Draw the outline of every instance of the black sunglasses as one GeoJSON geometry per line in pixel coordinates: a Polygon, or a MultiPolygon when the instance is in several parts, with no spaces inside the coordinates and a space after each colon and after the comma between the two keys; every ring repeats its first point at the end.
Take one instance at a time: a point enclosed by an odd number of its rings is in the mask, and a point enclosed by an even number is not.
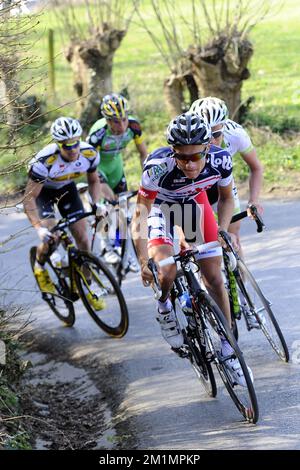
{"type": "Polygon", "coordinates": [[[212,132],[212,137],[215,138],[219,138],[223,133],[223,131],[221,130],[217,130],[219,131],[212,132]]]}
{"type": "Polygon", "coordinates": [[[194,161],[192,162],[198,161],[207,156],[207,148],[205,151],[194,153],[196,154],[183,154],[174,152],[173,155],[173,157],[180,161],[188,162],[190,161],[194,161]]]}

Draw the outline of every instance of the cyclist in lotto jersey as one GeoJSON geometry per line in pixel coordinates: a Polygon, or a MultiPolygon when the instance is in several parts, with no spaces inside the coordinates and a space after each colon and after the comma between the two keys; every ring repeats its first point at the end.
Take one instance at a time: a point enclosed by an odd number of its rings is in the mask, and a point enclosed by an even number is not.
{"type": "MultiPolygon", "coordinates": [[[[101,104],[101,111],[103,118],[94,123],[90,130],[87,141],[97,149],[101,156],[101,160],[98,168],[100,180],[102,184],[103,191],[108,199],[115,199],[115,195],[127,190],[127,186],[123,164],[123,153],[128,144],[133,140],[139,154],[141,167],[147,155],[147,149],[144,141],[140,124],[133,116],[129,115],[129,108],[128,101],[121,95],[115,94],[111,94],[104,97],[101,104]]],[[[109,263],[114,263],[118,261],[118,256],[113,250],[113,243],[107,238],[102,240],[102,252],[105,260],[109,263]]]]}
{"type": "MultiPolygon", "coordinates": [[[[263,210],[259,202],[259,196],[262,184],[263,176],[263,168],[259,160],[255,149],[248,134],[242,126],[233,121],[228,118],[228,110],[224,101],[214,97],[207,97],[196,101],[192,104],[190,111],[205,117],[208,121],[212,128],[212,143],[216,145],[223,146],[230,154],[232,157],[239,152],[250,169],[248,205],[254,204],[258,209],[261,214],[263,210]]],[[[239,221],[230,226],[230,231],[235,233],[240,250],[240,254],[242,255],[240,240],[240,230],[241,222],[239,221]]],[[[233,182],[233,191],[235,203],[235,214],[241,211],[236,185],[233,182]]],[[[211,204],[214,204],[217,200],[217,189],[214,185],[208,192],[208,197],[211,204]]]]}
{"type": "MultiPolygon", "coordinates": [[[[232,168],[231,157],[227,151],[215,146],[210,147],[211,129],[206,120],[195,114],[185,113],[172,120],[167,131],[167,140],[171,147],[162,147],[150,154],[145,163],[132,228],[133,236],[141,266],[142,279],[144,283],[152,282],[152,274],[147,265],[150,256],[156,262],[173,255],[174,226],[181,226],[188,244],[197,244],[218,240],[218,229],[212,209],[207,200],[206,190],[216,183],[219,191],[218,208],[219,230],[227,230],[232,216],[234,205],[232,193],[232,168]]],[[[162,295],[158,302],[158,312],[157,317],[164,339],[174,348],[180,348],[184,342],[169,295],[170,290],[176,275],[176,267],[172,265],[160,269],[159,273],[162,295]]],[[[206,286],[231,325],[229,301],[221,275],[222,250],[220,246],[211,250],[200,262],[201,271],[206,286]]],[[[227,366],[237,382],[244,386],[245,381],[237,359],[226,359],[227,366]]],[[[222,339],[222,355],[226,356],[232,353],[231,345],[222,339]]]]}
{"type": "MultiPolygon", "coordinates": [[[[55,142],[43,148],[29,163],[29,177],[24,196],[24,209],[28,218],[35,229],[42,243],[38,246],[34,272],[37,281],[43,291],[55,294],[56,290],[45,267],[45,263],[50,251],[50,246],[57,238],[49,231],[55,224],[55,203],[62,217],[79,214],[85,212],[75,184],[74,180],[86,173],[90,193],[93,203],[97,204],[101,196],[101,188],[96,169],[100,159],[98,152],[89,144],[80,140],[82,129],[80,123],[75,119],[67,117],[60,117],[51,125],[51,135],[55,142]]],[[[79,249],[88,251],[90,247],[85,220],[82,219],[71,225],[71,230],[79,249]]],[[[103,309],[103,301],[89,292],[89,300],[96,310],[103,309]]]]}

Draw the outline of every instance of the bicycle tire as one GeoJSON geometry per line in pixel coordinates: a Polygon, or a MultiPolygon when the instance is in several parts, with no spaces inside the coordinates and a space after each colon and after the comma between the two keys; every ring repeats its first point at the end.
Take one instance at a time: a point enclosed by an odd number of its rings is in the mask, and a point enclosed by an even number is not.
{"type": "MultiPolygon", "coordinates": [[[[49,262],[44,263],[47,267],[49,274],[51,273],[52,277],[54,277],[54,284],[58,293],[58,295],[43,292],[39,284],[36,280],[38,286],[42,293],[42,298],[49,306],[58,319],[64,323],[64,325],[70,327],[74,325],[75,321],[75,312],[73,303],[71,299],[71,293],[68,285],[65,279],[58,276],[55,270],[49,262]],[[65,303],[66,313],[62,313],[62,307],[57,306],[60,300],[63,305],[65,303]],[[48,268],[48,267],[50,267],[50,272],[48,268]]],[[[30,250],[30,262],[33,273],[34,273],[34,266],[36,259],[36,255],[37,247],[33,246],[30,250]]]]}
{"type": "Polygon", "coordinates": [[[214,346],[214,341],[209,331],[209,335],[212,349],[214,354],[212,359],[233,402],[239,411],[248,422],[255,424],[259,416],[259,410],[255,391],[248,369],[241,352],[223,314],[215,302],[211,299],[207,293],[203,291],[196,303],[198,308],[206,322],[206,325],[210,325],[215,334],[214,336],[218,346],[214,346]],[[238,385],[234,381],[221,355],[221,343],[220,336],[223,336],[231,346],[233,350],[233,356],[238,360],[244,375],[246,387],[234,388],[238,385]]]}
{"type": "Polygon", "coordinates": [[[199,337],[198,327],[196,327],[196,334],[194,338],[191,330],[186,337],[191,354],[189,360],[196,374],[205,390],[208,395],[212,398],[216,397],[217,393],[217,387],[211,363],[206,360],[205,355],[205,351],[201,344],[199,337]]]}
{"type": "Polygon", "coordinates": [[[247,304],[260,326],[260,328],[272,348],[281,360],[285,362],[289,362],[289,351],[282,332],[268,301],[264,295],[253,275],[242,260],[238,260],[238,267],[241,274],[237,279],[238,286],[242,293],[245,300],[246,300],[247,304]],[[248,285],[251,285],[262,305],[264,317],[267,322],[266,317],[267,315],[272,326],[273,326],[281,345],[281,351],[276,345],[275,339],[273,339],[270,330],[263,322],[255,308],[255,304],[249,291],[245,285],[245,281],[248,281],[248,285]]]}
{"type": "MultiPolygon", "coordinates": [[[[195,318],[191,318],[191,314],[188,317],[189,327],[181,329],[186,344],[188,347],[188,355],[187,357],[197,377],[201,383],[207,394],[209,396],[213,398],[217,395],[217,388],[215,379],[211,364],[206,359],[205,350],[201,343],[201,332],[200,327],[197,323],[195,318]],[[190,325],[193,321],[193,327],[190,325]]],[[[173,305],[175,313],[178,319],[178,309],[181,309],[180,315],[186,317],[177,298],[173,300],[173,305]]],[[[179,319],[178,322],[180,324],[179,319]]]]}
{"type": "Polygon", "coordinates": [[[103,310],[95,311],[87,297],[88,293],[84,289],[84,275],[78,270],[74,269],[74,276],[79,294],[86,309],[92,318],[101,329],[111,336],[117,338],[123,337],[127,332],[129,324],[129,319],[127,306],[122,292],[115,278],[107,266],[98,258],[90,253],[79,251],[78,253],[81,266],[84,266],[89,269],[96,287],[102,291],[103,298],[107,299],[105,308],[103,310]],[[119,306],[120,312],[120,318],[117,318],[114,324],[112,324],[117,316],[117,303],[119,306]],[[110,287],[103,284],[109,282],[110,287]],[[110,306],[108,300],[112,301],[110,306]]]}

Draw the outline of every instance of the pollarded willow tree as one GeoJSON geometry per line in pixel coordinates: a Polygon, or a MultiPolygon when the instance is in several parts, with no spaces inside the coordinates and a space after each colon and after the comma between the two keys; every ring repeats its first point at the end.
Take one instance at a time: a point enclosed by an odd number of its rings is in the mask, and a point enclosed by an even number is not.
{"type": "Polygon", "coordinates": [[[254,50],[253,45],[249,38],[249,34],[253,28],[265,18],[272,9],[271,0],[252,1],[248,0],[189,0],[185,2],[178,0],[150,0],[153,13],[160,28],[160,35],[149,28],[148,23],[143,14],[142,3],[137,0],[133,0],[140,22],[147,31],[160,53],[170,72],[164,83],[164,92],[167,108],[172,116],[179,114],[191,104],[197,98],[207,96],[216,96],[225,100],[230,111],[231,116],[238,120],[241,107],[241,93],[243,81],[251,77],[248,65],[254,50]],[[188,100],[184,98],[188,91],[188,100]]]}
{"type": "Polygon", "coordinates": [[[70,62],[73,72],[75,91],[79,99],[79,112],[82,125],[87,127],[96,120],[100,101],[104,95],[113,91],[112,72],[114,56],[128,30],[133,13],[133,9],[130,0],[85,0],[81,2],[74,0],[67,0],[61,8],[59,0],[54,0],[56,7],[57,18],[63,25],[63,30],[68,35],[69,44],[66,50],[66,58],[70,62]],[[82,22],[85,16],[86,21],[82,22]]]}

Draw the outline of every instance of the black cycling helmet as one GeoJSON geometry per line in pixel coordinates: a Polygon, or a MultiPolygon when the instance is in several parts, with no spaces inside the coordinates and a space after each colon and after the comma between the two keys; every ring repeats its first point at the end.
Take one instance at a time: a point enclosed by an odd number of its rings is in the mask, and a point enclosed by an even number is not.
{"type": "Polygon", "coordinates": [[[210,141],[212,136],[211,133],[211,128],[207,120],[193,113],[185,113],[178,116],[173,120],[170,123],[167,129],[167,142],[173,146],[178,145],[195,145],[208,144],[210,141]]]}

